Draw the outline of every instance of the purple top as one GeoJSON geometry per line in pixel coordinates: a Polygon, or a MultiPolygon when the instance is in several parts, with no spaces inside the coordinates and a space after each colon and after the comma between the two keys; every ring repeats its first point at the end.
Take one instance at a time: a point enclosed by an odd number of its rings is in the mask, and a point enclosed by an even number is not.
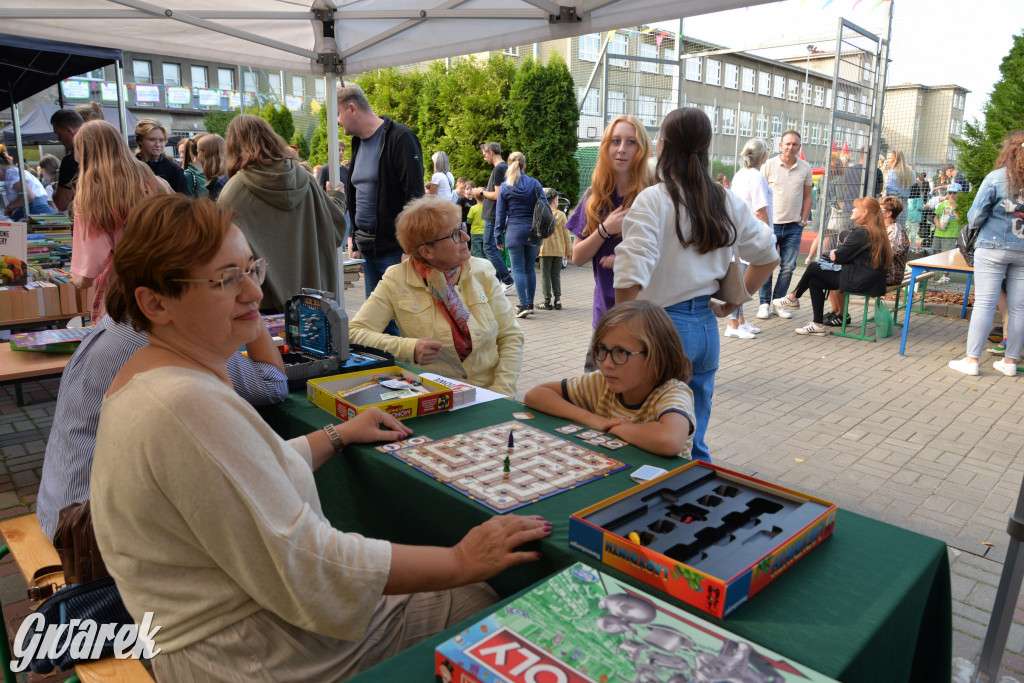
{"type": "MultiPolygon", "coordinates": [[[[595,282],[593,306],[593,325],[595,329],[599,321],[606,311],[615,305],[615,299],[613,283],[613,269],[602,267],[599,262],[606,256],[614,255],[615,247],[622,242],[621,235],[615,235],[611,239],[605,240],[592,259],[595,282]]],[[[583,231],[586,225],[585,201],[581,201],[576,210],[566,223],[566,228],[579,238],[583,238],[583,231]]],[[[621,206],[623,201],[622,197],[612,194],[613,210],[621,206]]],[[[589,193],[584,196],[584,200],[589,200],[589,193]]]]}

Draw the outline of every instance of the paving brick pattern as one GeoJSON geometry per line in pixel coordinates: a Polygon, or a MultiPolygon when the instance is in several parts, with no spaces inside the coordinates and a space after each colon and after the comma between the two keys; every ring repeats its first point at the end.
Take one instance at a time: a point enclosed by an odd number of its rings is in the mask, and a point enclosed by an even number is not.
{"type": "MultiPolygon", "coordinates": [[[[724,338],[708,440],[715,462],[832,500],[844,508],[943,540],[949,547],[953,601],[953,655],[973,661],[979,656],[1007,549],[1006,523],[1014,508],[1024,475],[1024,410],[1014,410],[1024,391],[1024,377],[1006,378],[991,369],[991,358],[983,358],[980,377],[965,377],[946,368],[947,360],[963,356],[968,322],[939,315],[914,315],[905,356],[898,355],[900,327],[891,338],[871,343],[837,337],[799,337],[792,330],[810,320],[808,299],[792,319],[756,320],[756,302],[745,306],[752,322],[763,330],[756,340],[724,338]]],[[[591,269],[570,266],[562,272],[563,311],[539,311],[519,322],[527,335],[523,368],[518,385],[518,398],[533,385],[580,373],[591,334],[593,283],[591,269]]],[[[0,387],[0,519],[23,514],[33,509],[57,388],[56,380],[25,384],[28,406],[17,408],[12,387],[0,387]]],[[[1019,597],[1000,676],[1024,677],[1024,599],[1019,597]]],[[[24,594],[24,585],[8,559],[0,564],[0,599],[6,604],[24,594]]],[[[363,301],[362,281],[345,293],[345,306],[351,317],[363,301]]],[[[24,614],[17,604],[3,611],[7,621],[24,614]]],[[[861,310],[851,302],[854,320],[861,310]]]]}

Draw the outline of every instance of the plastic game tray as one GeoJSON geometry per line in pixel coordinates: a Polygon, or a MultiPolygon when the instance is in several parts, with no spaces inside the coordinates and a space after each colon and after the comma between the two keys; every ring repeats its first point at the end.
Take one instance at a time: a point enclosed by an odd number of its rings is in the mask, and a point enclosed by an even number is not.
{"type": "Polygon", "coordinates": [[[517,421],[511,421],[434,441],[422,437],[381,447],[386,452],[496,512],[507,512],[609,475],[629,466],[625,463],[517,421]],[[510,431],[514,438],[514,447],[510,456],[510,471],[507,476],[503,471],[503,460],[509,453],[507,445],[510,431]]]}
{"type": "Polygon", "coordinates": [[[836,505],[702,462],[695,462],[577,513],[570,520],[570,545],[721,618],[766,585],[833,532],[836,505]]]}

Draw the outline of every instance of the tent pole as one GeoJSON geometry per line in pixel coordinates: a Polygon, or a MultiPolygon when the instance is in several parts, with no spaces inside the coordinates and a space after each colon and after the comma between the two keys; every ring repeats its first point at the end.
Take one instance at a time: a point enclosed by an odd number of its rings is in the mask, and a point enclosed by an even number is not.
{"type": "MultiPolygon", "coordinates": [[[[328,151],[329,183],[332,188],[337,187],[340,177],[339,170],[340,160],[338,154],[338,145],[339,135],[338,131],[337,74],[333,71],[326,71],[324,76],[326,81],[325,90],[325,98],[328,140],[328,151]]],[[[344,309],[344,262],[347,257],[347,243],[348,237],[347,232],[337,252],[338,264],[338,280],[336,288],[336,299],[339,305],[344,309]]]]}
{"type": "Polygon", "coordinates": [[[23,143],[22,140],[20,118],[18,103],[14,102],[12,92],[11,97],[11,109],[12,121],[18,155],[18,165],[20,174],[21,190],[21,194],[25,216],[25,223],[31,218],[27,184],[24,179],[26,174],[23,143]]]}
{"type": "Polygon", "coordinates": [[[117,92],[117,101],[119,124],[119,128],[126,141],[128,140],[127,124],[126,107],[124,98],[125,92],[122,60],[118,59],[115,63],[115,77],[117,92]]]}

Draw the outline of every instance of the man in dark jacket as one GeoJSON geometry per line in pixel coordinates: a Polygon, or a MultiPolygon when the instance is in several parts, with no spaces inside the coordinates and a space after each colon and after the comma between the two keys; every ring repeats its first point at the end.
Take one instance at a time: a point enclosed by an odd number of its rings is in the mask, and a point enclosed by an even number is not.
{"type": "Polygon", "coordinates": [[[395,235],[395,219],[409,201],[425,194],[421,144],[410,129],[386,116],[380,117],[373,112],[361,88],[352,82],[338,87],[338,122],[345,134],[351,136],[351,158],[346,188],[349,215],[352,229],[349,242],[349,250],[352,258],[364,258],[363,271],[367,298],[373,292],[387,268],[400,262],[403,252],[395,235]]]}

